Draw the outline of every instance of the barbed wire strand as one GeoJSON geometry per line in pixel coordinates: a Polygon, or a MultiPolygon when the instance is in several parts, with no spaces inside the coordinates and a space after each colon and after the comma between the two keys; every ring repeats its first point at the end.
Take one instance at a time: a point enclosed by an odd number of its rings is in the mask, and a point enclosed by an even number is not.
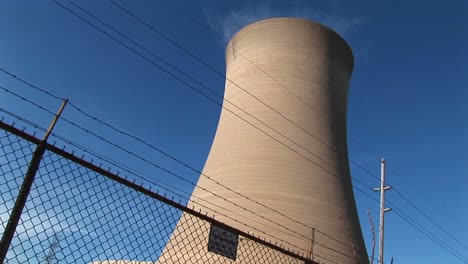
{"type": "MultiPolygon", "coordinates": [[[[220,215],[234,221],[235,222],[275,239],[280,242],[305,252],[306,249],[291,243],[259,229],[239,220],[205,205],[191,199],[171,189],[172,188],[189,195],[191,194],[178,188],[165,184],[171,188],[163,187],[161,183],[141,173],[110,158],[91,150],[56,133],[51,133],[52,136],[61,140],[72,146],[73,146],[88,154],[106,162],[117,168],[145,181],[157,186],[168,192],[173,194],[183,199],[203,207],[219,216],[220,215]]],[[[29,125],[42,131],[46,131],[48,130],[31,121],[21,117],[5,109],[0,107],[0,112],[3,112],[29,125]]],[[[347,254],[337,250],[317,241],[313,242],[326,249],[344,256],[349,257],[347,254]]],[[[210,202],[193,195],[191,196],[209,203],[210,202]]],[[[238,215],[243,216],[236,212],[231,210],[230,210],[225,210],[238,215]]],[[[256,220],[245,217],[251,221],[258,222],[256,220]]],[[[213,205],[217,207],[221,206],[211,203],[213,205]]],[[[276,229],[277,231],[284,232],[283,230],[276,229]]],[[[271,225],[270,228],[275,229],[271,225]]],[[[292,234],[284,233],[288,235],[292,234]]],[[[263,240],[266,241],[265,237],[263,240]]]]}
{"type": "MultiPolygon", "coordinates": [[[[145,162],[157,168],[162,171],[179,179],[187,183],[211,194],[247,212],[257,216],[264,220],[269,222],[291,232],[307,239],[309,238],[298,232],[278,223],[259,214],[247,208],[229,200],[193,182],[188,180],[181,176],[143,157],[112,142],[99,135],[96,134],[66,118],[61,117],[62,120],[79,129],[98,138],[103,141],[145,162]]],[[[13,92],[2,86],[0,86],[0,89],[22,100],[27,102],[44,111],[52,115],[55,115],[55,113],[40,105],[24,97],[13,92]]]]}

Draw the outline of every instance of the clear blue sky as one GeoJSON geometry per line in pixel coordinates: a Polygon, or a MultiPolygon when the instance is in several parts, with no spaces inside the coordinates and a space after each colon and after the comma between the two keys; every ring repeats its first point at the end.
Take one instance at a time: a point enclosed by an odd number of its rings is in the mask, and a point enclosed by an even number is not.
{"type": "MultiPolygon", "coordinates": [[[[379,174],[379,157],[385,157],[388,165],[388,182],[468,247],[468,207],[466,191],[468,184],[468,47],[468,2],[463,0],[443,1],[297,1],[184,1],[184,11],[168,4],[171,0],[118,1],[221,72],[225,70],[224,52],[226,40],[241,27],[258,19],[274,16],[299,16],[314,19],[338,31],[349,43],[355,53],[355,67],[350,88],[348,128],[351,159],[374,173],[379,174]]],[[[0,66],[36,84],[61,97],[66,97],[90,113],[165,150],[201,170],[214,135],[221,108],[205,99],[93,29],[48,0],[26,1],[2,0],[0,4],[0,66]]],[[[222,94],[224,89],[223,79],[120,11],[107,1],[77,1],[79,4],[203,83],[222,94]]],[[[386,217],[386,262],[394,255],[396,263],[462,263],[391,212],[386,217]]],[[[57,132],[99,152],[136,167],[166,182],[178,184],[191,192],[190,186],[184,186],[132,158],[62,122],[57,127],[57,132]]],[[[199,175],[183,168],[148,149],[120,136],[67,108],[64,116],[100,133],[195,181],[199,175]]],[[[468,259],[468,250],[439,230],[393,192],[389,190],[388,199],[468,259]]],[[[0,106],[47,127],[51,117],[0,90],[0,106]]],[[[0,84],[55,111],[61,103],[30,89],[0,72],[0,84]]],[[[378,204],[363,195],[355,193],[367,247],[371,246],[370,231],[366,210],[371,209],[375,223],[378,223],[378,204]]],[[[370,185],[377,186],[379,182],[352,164],[352,175],[370,185]]]]}

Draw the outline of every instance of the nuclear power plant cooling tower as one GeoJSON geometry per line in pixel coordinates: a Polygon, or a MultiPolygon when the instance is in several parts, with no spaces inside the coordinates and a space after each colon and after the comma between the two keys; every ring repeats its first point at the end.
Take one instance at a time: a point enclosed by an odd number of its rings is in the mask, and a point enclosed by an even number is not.
{"type": "MultiPolygon", "coordinates": [[[[330,264],[326,259],[342,264],[368,263],[367,255],[358,218],[352,187],[347,152],[346,117],[348,88],[353,67],[353,57],[351,49],[338,34],[324,26],[304,19],[292,18],[272,18],[253,23],[240,30],[230,41],[226,50],[226,83],[223,107],[213,144],[189,206],[203,209],[220,221],[246,232],[254,233],[274,242],[286,241],[290,249],[306,256],[313,240],[314,260],[330,264]],[[240,222],[249,223],[249,228],[223,215],[232,216],[240,222]],[[217,210],[215,212],[200,205],[217,210]],[[243,210],[234,203],[249,210],[243,210]]],[[[197,258],[184,259],[188,256],[207,254],[206,245],[194,246],[192,250],[201,252],[169,252],[175,243],[174,238],[181,235],[185,219],[181,218],[159,261],[166,263],[205,263],[197,258]]],[[[209,236],[193,230],[193,236],[209,236]]],[[[185,229],[183,236],[190,236],[185,229]]]]}

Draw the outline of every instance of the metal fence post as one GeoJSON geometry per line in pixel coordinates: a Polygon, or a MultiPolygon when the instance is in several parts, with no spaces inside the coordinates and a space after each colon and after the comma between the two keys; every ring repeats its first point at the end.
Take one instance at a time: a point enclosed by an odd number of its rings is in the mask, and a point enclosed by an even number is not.
{"type": "Polygon", "coordinates": [[[51,123],[43,138],[41,142],[37,145],[32,157],[25,176],[21,187],[5,229],[0,243],[0,263],[3,264],[5,260],[6,256],[15,232],[17,226],[23,210],[29,194],[42,158],[45,152],[46,148],[47,140],[50,135],[62,112],[68,101],[68,99],[65,99],[51,123]]]}

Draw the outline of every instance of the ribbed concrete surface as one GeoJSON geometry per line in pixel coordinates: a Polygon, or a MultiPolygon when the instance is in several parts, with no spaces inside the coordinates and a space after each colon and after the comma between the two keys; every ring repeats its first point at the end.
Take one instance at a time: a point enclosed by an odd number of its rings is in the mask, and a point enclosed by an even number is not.
{"type": "MultiPolygon", "coordinates": [[[[336,33],[321,25],[307,20],[294,18],[274,18],[257,22],[244,28],[231,39],[230,44],[236,51],[228,47],[226,52],[227,68],[227,77],[234,82],[226,81],[225,98],[308,150],[304,150],[226,102],[224,106],[308,158],[310,161],[295,153],[224,109],[222,111],[217,131],[203,173],[231,188],[249,197],[309,226],[314,227],[341,242],[336,241],[316,232],[315,237],[314,255],[320,255],[341,264],[357,263],[355,253],[359,263],[368,263],[367,255],[363,240],[352,189],[347,155],[346,116],[348,87],[353,65],[352,51],[336,33]],[[237,87],[236,83],[243,88],[309,132],[303,131],[237,87]],[[259,66],[261,70],[250,62],[259,66]]],[[[286,240],[285,246],[307,255],[310,241],[299,236],[277,230],[281,228],[196,187],[192,199],[224,214],[230,215],[264,232],[260,233],[252,228],[246,227],[209,210],[209,214],[215,214],[217,219],[243,230],[252,232],[273,241],[286,240]],[[241,215],[233,215],[232,210],[241,215]]],[[[198,185],[310,238],[311,229],[288,219],[229,191],[202,176],[198,185]]],[[[172,248],[168,246],[160,259],[178,261],[165,253],[172,248]]],[[[316,257],[315,259],[325,263],[329,261],[316,257]]]]}
{"type": "MultiPolygon", "coordinates": [[[[226,81],[225,98],[306,149],[306,151],[225,101],[224,106],[301,154],[297,154],[226,110],[222,110],[218,128],[203,173],[219,182],[308,226],[297,223],[223,188],[201,175],[198,185],[213,192],[262,216],[299,233],[295,234],[241,209],[197,187],[194,191],[191,204],[231,226],[254,233],[307,256],[310,251],[311,226],[334,238],[315,232],[313,253],[314,259],[323,263],[338,263],[343,264],[368,263],[352,189],[347,155],[346,116],[348,87],[353,65],[353,57],[350,48],[336,33],[321,25],[307,20],[294,18],[274,18],[257,22],[244,28],[231,39],[230,45],[242,55],[228,47],[226,52],[227,68],[227,77],[234,82],[226,81]],[[236,83],[307,131],[303,131],[237,87],[236,83]],[[252,227],[247,227],[223,216],[228,214],[252,227]],[[202,207],[196,203],[215,209],[218,213],[202,207]],[[259,66],[261,70],[250,62],[259,66]]],[[[187,221],[182,218],[165,250],[159,259],[160,263],[211,263],[207,258],[207,232],[193,229],[187,221]]],[[[269,263],[258,259],[255,263],[269,263]]],[[[259,254],[253,251],[248,254],[259,254]]],[[[243,263],[240,259],[235,263],[243,263]]]]}

